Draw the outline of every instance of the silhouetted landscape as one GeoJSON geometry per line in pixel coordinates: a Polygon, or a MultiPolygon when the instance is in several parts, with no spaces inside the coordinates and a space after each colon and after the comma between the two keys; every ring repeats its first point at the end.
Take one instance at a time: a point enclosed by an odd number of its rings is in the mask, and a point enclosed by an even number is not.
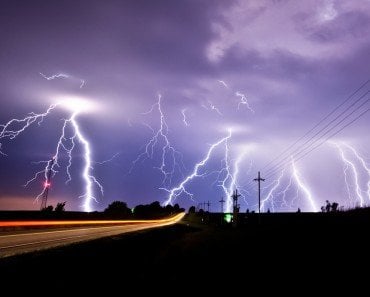
{"type": "Polygon", "coordinates": [[[299,271],[307,276],[307,271],[313,268],[315,280],[324,280],[329,274],[344,279],[344,275],[337,267],[354,268],[361,261],[365,266],[368,260],[360,255],[359,250],[365,253],[370,246],[367,239],[370,229],[370,208],[366,208],[343,212],[317,213],[263,213],[258,220],[258,213],[239,214],[239,224],[235,227],[223,220],[225,214],[209,213],[202,211],[188,214],[181,223],[171,226],[158,229],[111,237],[19,256],[0,259],[1,272],[6,272],[6,278],[33,278],[36,271],[49,273],[43,277],[50,280],[60,277],[69,282],[76,283],[79,276],[83,275],[92,278],[98,278],[101,284],[123,280],[128,284],[151,284],[155,286],[164,282],[174,285],[187,285],[190,279],[195,282],[221,280],[226,283],[250,281],[261,281],[260,277],[273,276],[277,280],[294,281],[304,285],[305,280],[295,273],[299,271]]]}

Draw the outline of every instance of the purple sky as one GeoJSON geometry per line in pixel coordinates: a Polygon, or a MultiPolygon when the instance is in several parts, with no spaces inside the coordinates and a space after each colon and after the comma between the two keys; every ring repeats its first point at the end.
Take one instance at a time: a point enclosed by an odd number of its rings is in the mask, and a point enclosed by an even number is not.
{"type": "MultiPolygon", "coordinates": [[[[232,1],[38,1],[2,0],[0,6],[0,123],[4,124],[13,118],[23,118],[30,112],[43,113],[53,103],[66,98],[83,97],[96,104],[98,109],[77,115],[77,121],[84,136],[90,142],[95,176],[104,187],[104,197],[93,187],[98,203],[91,202],[91,210],[103,210],[112,200],[124,200],[129,206],[156,201],[164,202],[171,198],[166,190],[176,189],[205,157],[212,144],[226,137],[230,128],[232,136],[213,150],[208,162],[199,168],[198,175],[185,184],[185,191],[172,201],[186,208],[210,200],[213,212],[220,209],[219,200],[237,186],[245,197],[240,198],[241,210],[255,210],[257,202],[256,184],[251,182],[260,169],[263,177],[268,177],[263,187],[264,210],[294,211],[299,207],[304,211],[318,210],[328,199],[346,207],[368,204],[370,196],[370,178],[368,125],[370,120],[367,114],[333,138],[339,147],[327,142],[295,164],[296,176],[289,155],[283,175],[280,170],[269,176],[266,164],[314,125],[370,77],[370,1],[232,1]],[[167,172],[167,178],[161,173],[162,153],[166,143],[161,134],[149,157],[142,156],[133,166],[133,161],[145,151],[146,145],[161,126],[161,117],[156,104],[160,93],[163,118],[168,127],[164,132],[171,146],[182,155],[175,153],[175,160],[183,163],[174,167],[171,149],[165,151],[163,170],[167,172]],[[58,74],[68,76],[48,80],[39,73],[49,77],[58,74]],[[363,164],[347,144],[356,149],[357,155],[365,158],[363,164]],[[104,164],[95,163],[113,158],[104,164]],[[226,192],[221,186],[225,179],[226,192]],[[281,175],[280,184],[274,181],[281,175]],[[342,161],[340,148],[345,156],[342,161]]],[[[21,186],[44,166],[31,162],[49,159],[54,154],[63,123],[72,114],[67,109],[55,108],[39,127],[36,122],[14,139],[0,138],[1,151],[8,156],[0,156],[0,209],[39,209],[33,200],[42,190],[42,176],[26,188],[21,186]]],[[[72,181],[67,184],[64,165],[53,179],[49,202],[67,201],[67,210],[83,210],[84,183],[81,174],[83,167],[83,148],[77,140],[71,168],[72,181]]],[[[367,102],[349,120],[370,107],[367,102]]],[[[61,164],[67,164],[66,154],[60,157],[61,164]]]]}

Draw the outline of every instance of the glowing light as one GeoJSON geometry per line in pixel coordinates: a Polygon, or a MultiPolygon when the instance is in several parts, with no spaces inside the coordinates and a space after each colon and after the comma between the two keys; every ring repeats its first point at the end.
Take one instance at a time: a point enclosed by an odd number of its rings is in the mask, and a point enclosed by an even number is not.
{"type": "Polygon", "coordinates": [[[232,221],[233,217],[233,215],[228,213],[229,214],[225,214],[224,217],[225,222],[230,223],[232,221]]]}
{"type": "Polygon", "coordinates": [[[159,188],[168,192],[168,197],[163,204],[165,205],[172,204],[174,200],[178,198],[180,195],[184,194],[188,195],[192,200],[193,196],[194,195],[186,190],[186,185],[190,182],[195,178],[203,176],[203,174],[199,174],[199,170],[207,163],[211,156],[213,151],[220,145],[224,143],[229,139],[231,138],[231,130],[229,130],[229,134],[215,143],[211,145],[206,155],[200,162],[196,163],[193,170],[191,174],[187,176],[186,177],[179,185],[171,189],[163,188],[159,188]]]}
{"type": "Polygon", "coordinates": [[[64,96],[60,96],[56,97],[56,101],[57,101],[56,105],[59,105],[64,108],[72,112],[77,113],[82,113],[91,112],[95,111],[99,109],[99,107],[97,103],[87,99],[81,97],[65,95],[64,96]]]}

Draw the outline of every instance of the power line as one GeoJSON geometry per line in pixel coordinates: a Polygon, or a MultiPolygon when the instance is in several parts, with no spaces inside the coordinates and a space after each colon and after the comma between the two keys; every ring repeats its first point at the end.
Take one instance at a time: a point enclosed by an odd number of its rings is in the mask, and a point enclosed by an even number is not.
{"type": "MultiPolygon", "coordinates": [[[[323,144],[330,139],[335,136],[343,130],[352,124],[363,116],[368,112],[370,111],[370,108],[367,109],[361,113],[351,121],[335,132],[327,137],[321,142],[317,145],[312,148],[303,155],[298,158],[299,159],[294,159],[296,162],[300,160],[310,153],[314,150],[321,146],[323,144]]],[[[279,168],[270,173],[269,173],[268,177],[270,177],[282,168],[279,168]]]]}
{"type": "Polygon", "coordinates": [[[287,152],[295,146],[302,140],[312,132],[319,126],[324,122],[340,108],[349,101],[362,89],[370,82],[370,80],[368,80],[364,83],[351,94],[342,102],[337,106],[310,129],[302,136],[290,145],[284,150],[265,165],[262,169],[266,168],[271,164],[282,157],[282,156],[286,155],[287,152]]]}
{"type": "MultiPolygon", "coordinates": [[[[316,143],[331,131],[341,124],[345,120],[361,108],[370,101],[370,97],[360,105],[361,106],[356,107],[353,111],[346,115],[345,114],[360,101],[367,95],[370,93],[370,91],[368,91],[360,97],[342,112],[322,128],[306,141],[292,152],[291,151],[291,155],[298,155],[309,148],[316,143]],[[330,128],[331,124],[335,123],[340,118],[339,122],[338,122],[331,127],[330,128]],[[340,119],[343,115],[345,115],[344,118],[340,119]],[[315,138],[319,135],[320,135],[316,140],[315,138]],[[309,144],[306,148],[305,145],[307,144],[309,144]],[[313,140],[314,141],[310,144],[309,143],[313,140]],[[327,132],[325,130],[328,128],[327,132]],[[325,132],[321,135],[319,134],[325,132]]],[[[292,156],[287,156],[275,165],[268,170],[266,174],[269,175],[270,172],[275,171],[275,169],[281,166],[284,162],[292,156]]]]}
{"type": "MultiPolygon", "coordinates": [[[[368,95],[370,91],[367,91],[356,100],[343,111],[317,132],[287,156],[278,162],[278,163],[267,170],[267,178],[271,177],[275,173],[285,167],[290,161],[286,161],[287,159],[291,159],[293,154],[300,157],[294,158],[297,162],[319,147],[328,140],[333,137],[365,115],[370,109],[365,110],[336,131],[327,137],[317,145],[313,147],[312,146],[324,138],[329,133],[342,124],[345,120],[349,118],[366,104],[370,101],[370,97],[348,114],[345,114],[354,107],[359,102],[368,95]],[[330,127],[332,123],[336,122],[339,118],[339,122],[330,127]],[[314,138],[324,131],[325,132],[316,139],[314,138]],[[310,143],[308,146],[304,147],[307,143],[310,143]],[[311,144],[311,140],[315,140],[311,144]],[[340,119],[343,115],[345,116],[341,119],[340,119]]],[[[318,127],[346,103],[350,101],[360,90],[370,82],[370,80],[368,80],[357,89],[348,97],[321,120],[317,124],[291,145],[276,157],[263,167],[264,169],[284,155],[303,139],[318,127]]],[[[246,187],[251,186],[251,181],[246,187]]]]}

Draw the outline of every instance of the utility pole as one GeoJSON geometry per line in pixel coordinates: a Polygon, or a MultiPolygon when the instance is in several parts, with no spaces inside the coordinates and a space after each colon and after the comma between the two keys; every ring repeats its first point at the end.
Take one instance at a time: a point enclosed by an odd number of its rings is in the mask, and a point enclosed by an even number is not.
{"type": "Polygon", "coordinates": [[[265,179],[261,178],[260,173],[260,171],[258,171],[258,177],[253,180],[258,182],[258,208],[259,218],[260,218],[261,201],[261,197],[260,199],[261,195],[260,195],[261,193],[261,185],[260,187],[261,181],[265,181],[265,179]]]}
{"type": "Polygon", "coordinates": [[[221,213],[225,212],[224,211],[224,206],[223,208],[225,200],[224,200],[222,196],[220,201],[219,201],[221,205],[221,213]]]}
{"type": "Polygon", "coordinates": [[[209,214],[209,211],[211,203],[209,201],[206,203],[208,212],[209,214]]]}
{"type": "Polygon", "coordinates": [[[233,193],[233,195],[231,196],[233,200],[233,225],[235,228],[238,224],[238,215],[239,211],[238,198],[242,195],[238,194],[237,188],[233,193]]]}
{"type": "Polygon", "coordinates": [[[51,185],[51,179],[52,167],[55,161],[55,157],[53,157],[48,163],[47,173],[46,176],[46,180],[44,185],[43,194],[42,192],[41,210],[45,209],[47,206],[47,201],[49,189],[51,185]]]}

